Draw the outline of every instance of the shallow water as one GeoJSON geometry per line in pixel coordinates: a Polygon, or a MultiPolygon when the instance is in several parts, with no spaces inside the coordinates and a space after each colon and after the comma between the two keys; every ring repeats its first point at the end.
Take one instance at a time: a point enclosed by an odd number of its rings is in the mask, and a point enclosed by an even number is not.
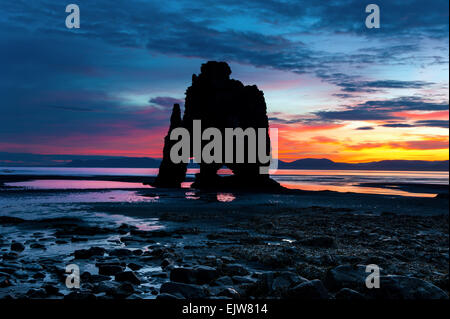
{"type": "Polygon", "coordinates": [[[82,189],[125,189],[148,188],[152,188],[152,186],[140,183],[109,181],[85,180],[54,180],[36,180],[20,182],[5,183],[4,182],[5,186],[13,187],[17,187],[31,189],[38,189],[59,190],[82,189]]]}
{"type": "MultiPolygon", "coordinates": [[[[325,190],[343,192],[424,197],[435,197],[437,192],[420,190],[421,191],[387,188],[379,186],[366,187],[362,185],[366,183],[385,184],[396,184],[449,185],[449,172],[423,171],[376,171],[354,170],[277,170],[271,177],[286,187],[303,190],[320,191],[325,190]]],[[[157,176],[158,169],[152,168],[86,168],[40,167],[0,167],[0,173],[7,175],[46,175],[65,176],[145,176],[157,176]]],[[[12,183],[8,183],[4,185],[34,189],[134,189],[151,188],[150,186],[139,183],[108,181],[59,180],[55,177],[55,180],[40,180],[12,183]]],[[[116,202],[122,199],[126,201],[140,200],[138,195],[134,192],[116,194],[111,199],[116,202]]],[[[230,197],[219,195],[217,200],[225,202],[234,200],[230,197]]],[[[187,176],[193,178],[199,169],[188,169],[187,176]]],[[[228,175],[231,171],[223,169],[218,172],[223,175],[228,175]]],[[[181,187],[189,188],[192,182],[184,182],[181,187]]],[[[99,200],[110,200],[102,194],[97,194],[100,196],[99,200]]],[[[186,195],[191,199],[196,199],[195,196],[186,195]]],[[[92,195],[86,200],[93,201],[92,195]]]]}

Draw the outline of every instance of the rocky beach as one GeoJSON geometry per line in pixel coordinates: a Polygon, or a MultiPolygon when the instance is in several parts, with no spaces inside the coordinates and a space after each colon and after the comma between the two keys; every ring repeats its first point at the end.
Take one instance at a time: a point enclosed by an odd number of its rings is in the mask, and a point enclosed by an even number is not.
{"type": "MultiPolygon", "coordinates": [[[[109,202],[59,203],[48,201],[21,204],[23,197],[42,198],[56,191],[18,190],[3,188],[0,198],[0,298],[105,299],[117,298],[140,299],[218,298],[223,299],[274,299],[285,298],[310,299],[449,299],[449,236],[448,195],[429,198],[327,192],[300,192],[293,194],[203,192],[190,189],[161,189],[135,190],[141,200],[109,202]],[[380,267],[380,288],[368,289],[365,284],[367,264],[380,267]],[[66,288],[66,266],[76,264],[80,270],[80,288],[66,288]]],[[[71,195],[74,191],[59,191],[55,196],[62,197],[71,195]]]]}

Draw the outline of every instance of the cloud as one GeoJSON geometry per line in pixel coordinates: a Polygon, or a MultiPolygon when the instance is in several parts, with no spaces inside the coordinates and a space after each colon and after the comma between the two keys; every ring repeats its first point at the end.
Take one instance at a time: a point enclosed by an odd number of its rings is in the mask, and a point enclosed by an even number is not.
{"type": "Polygon", "coordinates": [[[423,120],[419,121],[415,121],[417,122],[413,123],[417,126],[433,127],[446,128],[448,129],[449,127],[449,121],[447,120],[423,120]]]}
{"type": "Polygon", "coordinates": [[[324,136],[315,136],[311,138],[312,141],[325,144],[339,144],[339,140],[337,139],[332,138],[324,136]]]}
{"type": "Polygon", "coordinates": [[[448,110],[449,106],[448,102],[436,102],[417,96],[409,96],[405,97],[402,97],[384,100],[371,100],[352,106],[345,107],[341,110],[335,111],[320,111],[313,113],[318,117],[323,120],[331,121],[335,120],[348,121],[371,121],[394,120],[398,120],[402,118],[391,114],[394,113],[404,111],[435,111],[448,110]]]}
{"type": "Polygon", "coordinates": [[[178,104],[182,105],[184,104],[184,100],[171,97],[157,97],[149,99],[149,103],[150,103],[159,107],[166,108],[172,108],[174,104],[178,104]]]}
{"type": "MultiPolygon", "coordinates": [[[[405,63],[405,58],[431,63],[436,60],[436,56],[412,54],[418,51],[417,43],[421,37],[448,38],[448,17],[442,12],[448,12],[448,4],[443,1],[431,5],[421,0],[412,0],[407,4],[384,1],[378,3],[382,10],[383,24],[380,30],[369,30],[363,25],[366,17],[365,5],[358,0],[334,1],[330,3],[319,0],[303,3],[294,0],[278,1],[263,1],[255,0],[243,2],[235,0],[220,4],[212,0],[178,1],[170,6],[162,6],[155,2],[129,1],[117,1],[112,7],[108,1],[79,1],[82,12],[82,28],[70,31],[71,36],[105,41],[116,46],[131,48],[146,48],[153,53],[207,59],[218,59],[300,73],[308,72],[315,73],[333,69],[342,64],[358,66],[380,63],[405,63]],[[303,41],[290,34],[312,34],[312,29],[317,36],[347,34],[363,38],[386,38],[397,42],[403,37],[405,44],[388,44],[373,48],[365,46],[354,51],[349,48],[346,52],[309,48],[303,41]]],[[[10,3],[2,6],[4,18],[0,20],[0,24],[12,26],[19,30],[33,30],[50,34],[69,35],[60,20],[64,6],[56,2],[40,0],[31,4],[24,2],[10,3]]],[[[438,56],[444,63],[447,57],[443,54],[438,56]]]]}
{"type": "Polygon", "coordinates": [[[409,81],[387,80],[380,80],[376,81],[364,81],[344,82],[336,83],[337,86],[341,87],[342,91],[347,92],[375,92],[379,89],[418,89],[426,87],[431,85],[435,83],[430,82],[420,81],[409,81]]]}
{"type": "Polygon", "coordinates": [[[449,128],[449,121],[447,120],[419,120],[421,121],[416,121],[411,124],[405,123],[389,123],[381,125],[381,126],[385,127],[396,128],[402,128],[423,127],[432,127],[445,128],[449,128]]]}
{"type": "Polygon", "coordinates": [[[348,145],[344,145],[347,149],[357,151],[365,149],[386,148],[394,149],[417,150],[435,150],[446,149],[449,147],[449,143],[448,138],[437,138],[439,139],[419,140],[406,141],[388,142],[368,142],[348,145]]]}
{"type": "Polygon", "coordinates": [[[363,126],[365,127],[359,127],[355,129],[357,130],[374,130],[374,128],[369,126],[363,126]]]}
{"type": "Polygon", "coordinates": [[[414,125],[403,123],[387,123],[389,124],[384,124],[380,126],[386,127],[393,128],[409,128],[414,127],[414,125]]]}

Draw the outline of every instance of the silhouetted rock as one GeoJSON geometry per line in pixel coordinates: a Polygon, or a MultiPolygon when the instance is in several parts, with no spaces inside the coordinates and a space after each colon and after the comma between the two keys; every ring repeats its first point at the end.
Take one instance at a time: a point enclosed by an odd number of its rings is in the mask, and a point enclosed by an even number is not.
{"type": "MultiPolygon", "coordinates": [[[[235,160],[231,163],[225,163],[225,128],[240,128],[245,131],[248,127],[254,129],[257,135],[256,141],[258,141],[258,129],[264,129],[266,143],[263,152],[268,155],[270,154],[270,139],[268,133],[269,126],[264,95],[256,86],[245,86],[239,81],[230,78],[231,70],[227,63],[210,61],[201,66],[201,74],[192,76],[192,85],[186,90],[185,109],[183,119],[181,119],[179,105],[175,104],[172,114],[169,131],[166,137],[163,152],[163,158],[158,175],[153,186],[162,187],[179,187],[185,177],[186,169],[186,163],[174,164],[170,158],[170,150],[177,141],[170,141],[170,132],[177,127],[185,127],[190,133],[191,140],[190,147],[190,155],[196,159],[193,148],[194,142],[193,126],[194,120],[201,120],[202,131],[211,127],[217,128],[222,134],[222,160],[218,163],[200,163],[200,171],[191,187],[207,189],[216,188],[278,189],[282,187],[267,175],[260,174],[260,166],[269,166],[268,162],[262,163],[256,155],[256,164],[250,162],[248,154],[249,145],[247,139],[244,143],[244,162],[236,163],[237,144],[235,140],[233,154],[235,160]],[[221,177],[217,175],[217,171],[224,166],[232,170],[234,176],[221,177]]],[[[201,141],[201,150],[206,144],[210,141],[201,141]]],[[[258,154],[258,146],[255,153],[258,154]]]]}
{"type": "Polygon", "coordinates": [[[187,163],[173,163],[170,158],[170,151],[172,147],[177,141],[170,140],[170,135],[173,129],[177,128],[182,126],[181,113],[179,104],[175,104],[173,108],[171,117],[169,130],[167,134],[164,139],[163,158],[159,170],[158,175],[155,180],[152,186],[159,187],[166,187],[168,188],[179,187],[185,178],[187,167],[187,163]]]}

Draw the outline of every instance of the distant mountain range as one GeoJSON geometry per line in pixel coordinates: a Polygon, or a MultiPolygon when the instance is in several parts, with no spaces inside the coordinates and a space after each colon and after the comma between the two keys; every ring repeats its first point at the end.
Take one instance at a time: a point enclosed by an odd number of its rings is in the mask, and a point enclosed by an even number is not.
{"type": "Polygon", "coordinates": [[[327,159],[312,159],[308,158],[306,159],[302,159],[291,162],[287,162],[279,161],[279,169],[312,169],[335,170],[410,170],[441,171],[449,171],[449,161],[427,161],[405,160],[386,160],[373,162],[359,163],[347,163],[337,162],[327,159]]]}
{"type": "MultiPolygon", "coordinates": [[[[48,155],[0,152],[0,166],[7,167],[19,166],[24,167],[36,166],[55,167],[89,167],[120,168],[158,168],[162,160],[148,157],[125,157],[103,156],[71,155],[48,155]]],[[[279,161],[279,169],[307,169],[330,170],[413,170],[436,171],[449,171],[449,161],[434,161],[386,160],[374,162],[360,163],[347,163],[337,162],[327,159],[317,159],[307,158],[298,160],[291,162],[279,161]]],[[[197,167],[197,164],[190,164],[189,167],[197,167]]]]}

